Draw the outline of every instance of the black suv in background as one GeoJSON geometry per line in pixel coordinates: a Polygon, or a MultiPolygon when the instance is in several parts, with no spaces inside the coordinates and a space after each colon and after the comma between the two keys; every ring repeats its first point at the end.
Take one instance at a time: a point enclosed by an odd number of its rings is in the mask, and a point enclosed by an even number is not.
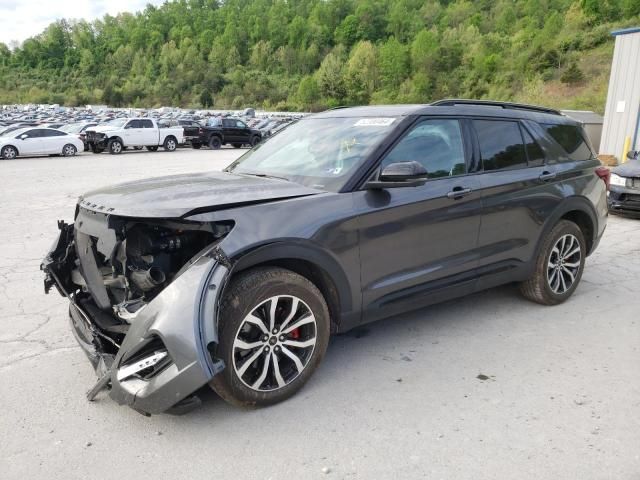
{"type": "Polygon", "coordinates": [[[111,398],[148,414],[195,405],[193,393],[208,382],[221,397],[235,405],[262,406],[285,400],[303,386],[323,358],[331,333],[343,332],[364,323],[511,282],[518,282],[525,297],[548,306],[568,300],[579,284],[587,256],[595,250],[606,226],[608,169],[602,168],[579,123],[552,109],[507,103],[447,99],[430,105],[375,106],[337,109],[306,117],[246,153],[223,172],[209,172],[136,181],[89,192],[80,198],[72,226],[60,221],[61,236],[43,263],[46,290],[55,285],[70,301],[71,326],[101,377],[89,397],[109,385],[111,398]]]}
{"type": "Polygon", "coordinates": [[[238,148],[247,145],[252,147],[258,144],[262,139],[262,131],[248,127],[242,120],[235,118],[212,118],[207,124],[199,129],[199,139],[192,139],[191,143],[193,148],[199,149],[204,145],[212,149],[218,149],[227,144],[231,144],[233,147],[238,148]]]}

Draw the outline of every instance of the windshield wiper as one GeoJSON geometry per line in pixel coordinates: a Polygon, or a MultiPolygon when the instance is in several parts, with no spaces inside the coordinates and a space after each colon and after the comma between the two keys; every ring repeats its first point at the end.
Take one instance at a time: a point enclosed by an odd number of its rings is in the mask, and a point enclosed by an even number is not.
{"type": "Polygon", "coordinates": [[[245,175],[254,176],[264,178],[270,178],[283,180],[287,181],[291,181],[288,178],[284,177],[276,176],[268,174],[263,173],[251,172],[238,172],[238,174],[245,175]]]}

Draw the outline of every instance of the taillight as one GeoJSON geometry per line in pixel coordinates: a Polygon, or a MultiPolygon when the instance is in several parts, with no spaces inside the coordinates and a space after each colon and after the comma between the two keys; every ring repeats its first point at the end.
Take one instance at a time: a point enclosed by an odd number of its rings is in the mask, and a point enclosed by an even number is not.
{"type": "Polygon", "coordinates": [[[611,173],[609,169],[605,167],[597,167],[595,171],[596,175],[605,182],[606,188],[609,191],[611,173]]]}

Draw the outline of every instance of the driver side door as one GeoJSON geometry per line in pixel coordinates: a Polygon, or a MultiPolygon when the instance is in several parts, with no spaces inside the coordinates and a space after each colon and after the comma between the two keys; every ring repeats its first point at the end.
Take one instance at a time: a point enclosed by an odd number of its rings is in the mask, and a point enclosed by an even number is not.
{"type": "Polygon", "coordinates": [[[123,140],[126,146],[137,146],[144,145],[143,138],[142,130],[140,120],[133,119],[126,124],[124,128],[123,140]]]}
{"type": "Polygon", "coordinates": [[[43,149],[42,146],[41,135],[42,129],[33,129],[24,133],[23,135],[28,135],[24,138],[22,138],[22,135],[18,137],[18,143],[17,147],[19,151],[20,155],[36,155],[42,153],[43,149]]]}
{"type": "Polygon", "coordinates": [[[475,285],[474,279],[478,262],[476,253],[482,208],[481,197],[474,172],[474,154],[462,120],[450,118],[425,118],[414,124],[396,143],[382,160],[378,172],[393,163],[416,161],[426,169],[428,179],[423,186],[364,190],[353,193],[356,210],[360,213],[359,224],[363,321],[371,321],[472,292],[475,285]]]}

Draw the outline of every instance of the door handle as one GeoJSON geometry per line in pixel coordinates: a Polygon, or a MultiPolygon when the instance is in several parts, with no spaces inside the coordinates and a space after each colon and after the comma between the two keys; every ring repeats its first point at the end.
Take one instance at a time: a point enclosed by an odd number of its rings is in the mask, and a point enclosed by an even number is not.
{"type": "Polygon", "coordinates": [[[451,199],[458,199],[468,195],[472,193],[472,189],[471,188],[459,187],[454,187],[451,191],[447,193],[447,197],[451,199]]]}
{"type": "Polygon", "coordinates": [[[538,178],[540,180],[545,182],[553,179],[556,177],[556,173],[554,172],[544,171],[538,178]]]}

